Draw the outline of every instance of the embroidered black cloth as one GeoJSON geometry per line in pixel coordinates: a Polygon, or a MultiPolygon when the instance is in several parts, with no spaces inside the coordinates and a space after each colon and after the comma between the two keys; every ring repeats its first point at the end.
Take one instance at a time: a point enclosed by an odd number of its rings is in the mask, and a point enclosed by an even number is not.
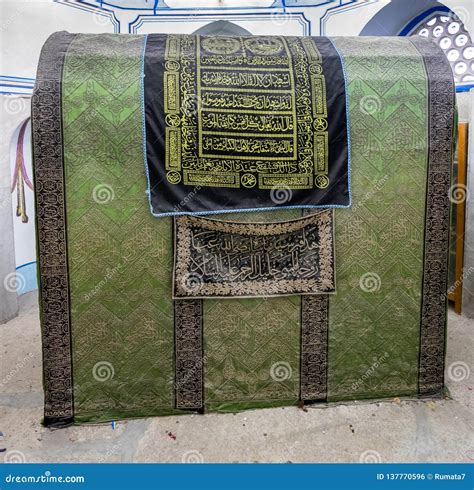
{"type": "Polygon", "coordinates": [[[320,294],[335,292],[333,224],[333,210],[324,210],[303,218],[283,222],[269,223],[242,223],[217,220],[188,215],[175,218],[175,231],[173,293],[175,298],[240,297],[264,297],[297,294],[320,294]]]}
{"type": "Polygon", "coordinates": [[[207,214],[222,211],[243,211],[289,207],[303,208],[324,207],[348,207],[350,203],[350,155],[343,62],[331,41],[323,37],[279,37],[275,36],[219,37],[153,34],[148,36],[144,53],[144,88],[143,98],[146,135],[146,155],[151,209],[154,215],[207,214]]]}

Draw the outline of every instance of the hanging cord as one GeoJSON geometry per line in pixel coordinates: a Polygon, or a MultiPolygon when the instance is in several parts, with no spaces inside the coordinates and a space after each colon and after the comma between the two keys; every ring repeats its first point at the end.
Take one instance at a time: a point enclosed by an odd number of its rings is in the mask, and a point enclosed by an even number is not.
{"type": "Polygon", "coordinates": [[[11,193],[13,193],[16,187],[17,195],[17,204],[16,215],[22,219],[22,223],[28,223],[28,218],[26,212],[25,183],[33,191],[33,185],[28,176],[24,161],[23,147],[26,128],[30,119],[28,117],[21,125],[17,141],[16,156],[16,160],[11,193]]]}

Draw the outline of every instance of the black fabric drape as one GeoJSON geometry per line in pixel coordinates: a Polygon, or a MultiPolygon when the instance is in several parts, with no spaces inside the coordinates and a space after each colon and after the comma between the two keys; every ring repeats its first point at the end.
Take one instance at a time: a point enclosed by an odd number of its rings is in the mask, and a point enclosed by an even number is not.
{"type": "Polygon", "coordinates": [[[151,208],[155,215],[201,214],[282,207],[345,207],[350,206],[348,129],[344,75],[341,58],[329,38],[235,37],[214,37],[150,34],[147,39],[144,64],[144,108],[146,127],[146,153],[150,187],[151,208]]]}

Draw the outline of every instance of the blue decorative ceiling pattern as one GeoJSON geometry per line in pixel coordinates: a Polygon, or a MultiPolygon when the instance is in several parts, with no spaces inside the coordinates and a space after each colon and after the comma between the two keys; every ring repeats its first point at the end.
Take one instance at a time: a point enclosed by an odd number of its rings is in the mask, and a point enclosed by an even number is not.
{"type": "MultiPolygon", "coordinates": [[[[120,9],[129,10],[153,10],[171,8],[166,2],[166,0],[99,0],[95,0],[95,3],[99,6],[115,7],[120,9]]],[[[337,3],[340,5],[350,4],[359,0],[279,0],[275,0],[271,7],[277,8],[292,7],[310,7],[333,3],[337,3]]],[[[235,8],[235,1],[232,6],[227,6],[225,0],[221,0],[220,6],[211,8],[214,10],[220,8],[235,8]]],[[[237,8],[256,8],[254,7],[243,7],[241,6],[237,8]]],[[[200,10],[204,10],[206,7],[199,7],[200,10]]],[[[268,8],[268,6],[264,6],[263,8],[268,8]]]]}

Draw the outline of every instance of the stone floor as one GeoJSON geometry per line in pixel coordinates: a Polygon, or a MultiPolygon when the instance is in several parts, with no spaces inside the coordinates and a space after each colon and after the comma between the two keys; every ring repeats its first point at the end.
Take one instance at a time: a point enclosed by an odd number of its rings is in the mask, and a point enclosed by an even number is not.
{"type": "Polygon", "coordinates": [[[35,295],[29,295],[23,301],[21,316],[0,326],[1,350],[0,379],[0,445],[0,461],[55,462],[337,462],[474,462],[473,399],[473,322],[450,312],[447,364],[447,382],[452,398],[438,401],[405,401],[367,402],[333,405],[322,408],[311,408],[306,412],[295,407],[251,411],[237,414],[216,414],[142,419],[119,423],[113,428],[111,424],[76,426],[60,430],[49,430],[41,426],[42,406],[40,332],[35,295]]]}

